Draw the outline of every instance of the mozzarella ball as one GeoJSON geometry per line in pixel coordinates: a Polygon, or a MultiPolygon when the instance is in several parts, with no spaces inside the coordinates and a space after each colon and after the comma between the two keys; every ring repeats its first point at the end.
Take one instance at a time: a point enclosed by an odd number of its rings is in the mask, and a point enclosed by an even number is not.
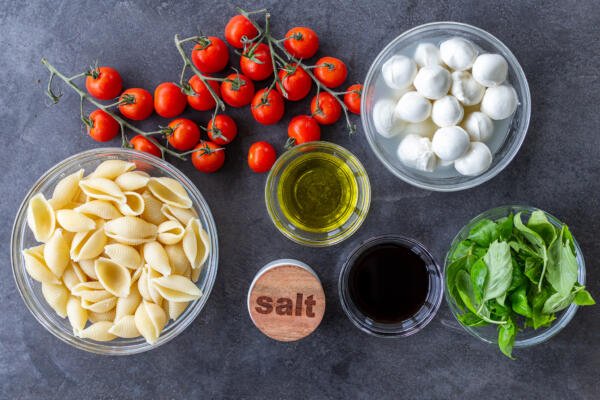
{"type": "Polygon", "coordinates": [[[382,67],[382,74],[386,83],[390,88],[400,90],[407,88],[412,84],[417,72],[417,68],[416,64],[412,59],[402,55],[394,55],[384,63],[382,67]]]}
{"type": "Polygon", "coordinates": [[[414,59],[418,66],[422,67],[429,66],[439,65],[441,62],[440,54],[439,50],[437,46],[431,43],[420,43],[417,47],[414,54],[414,59]]]}
{"type": "Polygon", "coordinates": [[[418,93],[429,99],[438,100],[448,93],[451,83],[451,77],[449,71],[442,67],[437,65],[424,67],[419,70],[415,78],[413,83],[418,93]]]}
{"type": "Polygon", "coordinates": [[[476,58],[472,68],[472,74],[474,79],[483,86],[490,87],[495,87],[500,85],[506,80],[508,72],[508,65],[506,60],[500,54],[482,54],[476,58]]]}
{"type": "Polygon", "coordinates": [[[464,113],[463,107],[455,97],[450,95],[447,95],[438,100],[433,103],[431,117],[435,124],[440,127],[446,127],[456,125],[463,119],[464,113]]]}
{"type": "Polygon", "coordinates": [[[403,128],[401,133],[406,135],[411,134],[415,134],[423,137],[427,137],[431,139],[433,135],[438,128],[432,121],[429,117],[426,120],[418,123],[406,123],[403,128]]]}
{"type": "Polygon", "coordinates": [[[397,156],[402,163],[408,167],[417,169],[418,170],[431,172],[435,170],[437,162],[437,159],[432,150],[432,144],[429,138],[418,136],[420,135],[410,134],[405,137],[400,144],[397,150],[397,156]]]}
{"type": "Polygon", "coordinates": [[[395,116],[403,121],[415,123],[421,122],[425,120],[430,116],[431,110],[431,103],[424,97],[418,93],[411,90],[403,95],[398,102],[395,108],[395,116]]]}
{"type": "Polygon", "coordinates": [[[399,134],[404,124],[402,121],[397,121],[394,115],[394,111],[397,103],[390,99],[383,99],[376,102],[373,108],[373,121],[377,132],[383,137],[390,138],[399,134]]]}
{"type": "Polygon", "coordinates": [[[451,94],[457,98],[461,103],[467,106],[475,105],[480,103],[485,93],[485,87],[481,85],[476,81],[475,81],[470,73],[466,71],[456,71],[451,74],[452,81],[451,94]]]}
{"type": "Polygon", "coordinates": [[[443,62],[451,68],[455,70],[461,71],[469,69],[473,64],[477,55],[477,51],[474,45],[471,41],[458,37],[454,37],[441,43],[440,48],[440,55],[443,62]]]}
{"type": "Polygon", "coordinates": [[[490,166],[492,162],[492,155],[490,149],[484,143],[478,142],[472,142],[469,147],[469,148],[465,154],[454,162],[455,169],[462,175],[471,176],[479,175],[487,170],[490,166]]]}
{"type": "Polygon", "coordinates": [[[481,111],[489,116],[492,120],[501,120],[510,117],[516,110],[518,103],[518,99],[517,94],[513,87],[509,85],[502,85],[495,87],[491,87],[486,90],[481,103],[481,111]]]}
{"type": "Polygon", "coordinates": [[[435,154],[443,161],[454,161],[463,155],[467,150],[469,146],[469,136],[465,130],[457,126],[451,126],[449,127],[444,127],[437,130],[434,135],[432,142],[432,148],[435,154]]]}
{"type": "Polygon", "coordinates": [[[471,113],[467,115],[462,124],[462,126],[469,135],[472,141],[482,141],[484,142],[490,139],[492,136],[494,128],[493,121],[485,114],[481,112],[477,111],[471,113]]]}

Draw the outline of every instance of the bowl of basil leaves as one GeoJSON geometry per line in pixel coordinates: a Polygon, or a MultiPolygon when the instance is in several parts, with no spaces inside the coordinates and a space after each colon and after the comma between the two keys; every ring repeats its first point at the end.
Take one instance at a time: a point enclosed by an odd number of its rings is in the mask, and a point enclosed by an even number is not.
{"type": "Polygon", "coordinates": [[[462,327],[473,335],[488,343],[496,343],[504,354],[512,359],[512,349],[540,344],[555,335],[569,323],[579,306],[596,304],[591,295],[585,288],[585,265],[581,249],[567,226],[551,215],[541,210],[526,206],[504,206],[489,210],[471,220],[456,236],[446,257],[444,278],[446,287],[446,299],[453,314],[462,327]]]}

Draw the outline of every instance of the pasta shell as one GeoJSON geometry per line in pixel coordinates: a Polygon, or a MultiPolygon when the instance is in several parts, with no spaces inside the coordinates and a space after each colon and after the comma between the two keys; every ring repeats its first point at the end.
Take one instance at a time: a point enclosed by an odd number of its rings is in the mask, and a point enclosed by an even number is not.
{"type": "Polygon", "coordinates": [[[96,280],[98,279],[95,272],[95,260],[93,259],[85,259],[79,261],[79,265],[81,270],[90,278],[96,280]]]}
{"type": "Polygon", "coordinates": [[[80,213],[97,217],[103,219],[107,220],[114,219],[121,217],[122,215],[116,207],[111,203],[107,201],[99,200],[92,200],[82,204],[74,209],[76,211],[80,213]]]}
{"type": "Polygon", "coordinates": [[[133,338],[137,337],[141,335],[135,323],[135,319],[134,315],[127,315],[117,320],[109,330],[110,333],[118,337],[125,338],[133,338]]]}
{"type": "Polygon", "coordinates": [[[116,338],[116,336],[108,331],[110,330],[114,323],[107,321],[99,321],[82,330],[78,332],[79,337],[84,338],[91,339],[97,341],[110,341],[116,338]]]}
{"type": "Polygon", "coordinates": [[[134,318],[135,324],[138,330],[148,343],[152,344],[156,342],[167,321],[166,315],[163,309],[156,304],[144,301],[137,308],[134,318]]]}
{"type": "Polygon", "coordinates": [[[126,216],[109,221],[105,225],[105,232],[108,237],[112,238],[121,243],[132,245],[137,245],[142,243],[154,241],[156,239],[157,231],[157,226],[137,217],[130,216],[126,216]]]}
{"type": "Polygon", "coordinates": [[[188,209],[173,206],[168,204],[163,204],[161,208],[161,212],[167,219],[172,220],[178,221],[185,226],[189,223],[190,219],[199,217],[196,212],[193,208],[186,208],[188,209]]]}
{"type": "Polygon", "coordinates": [[[101,257],[95,260],[95,271],[99,281],[106,290],[117,297],[127,297],[129,294],[131,282],[131,276],[127,268],[110,260],[110,259],[101,257]]]}
{"type": "Polygon", "coordinates": [[[95,302],[91,302],[87,300],[82,299],[81,303],[83,308],[96,313],[105,313],[111,310],[116,306],[117,298],[115,297],[109,297],[109,298],[95,302]]]}
{"type": "Polygon", "coordinates": [[[59,181],[54,188],[52,197],[49,202],[55,210],[64,208],[74,201],[78,195],[80,190],[79,185],[79,181],[82,179],[84,172],[83,168],[76,172],[67,176],[59,181]]]}
{"type": "Polygon", "coordinates": [[[117,206],[120,212],[124,215],[132,216],[136,216],[142,214],[144,210],[145,205],[144,200],[141,195],[137,192],[129,191],[124,193],[126,200],[124,203],[117,203],[117,206]]]}
{"type": "Polygon", "coordinates": [[[109,244],[104,247],[104,253],[112,260],[118,264],[123,265],[124,267],[136,270],[142,266],[142,259],[139,253],[134,247],[118,243],[112,243],[114,244],[109,244]]]}
{"type": "Polygon", "coordinates": [[[210,243],[208,235],[201,225],[199,219],[195,218],[195,219],[190,220],[186,228],[182,243],[184,251],[193,269],[197,269],[201,267],[207,259],[210,249],[210,243]]]}
{"type": "Polygon", "coordinates": [[[143,249],[143,255],[147,265],[151,268],[159,272],[163,275],[171,275],[171,268],[168,256],[165,250],[161,244],[155,241],[144,244],[143,249]]]}
{"type": "Polygon", "coordinates": [[[88,315],[88,319],[93,323],[95,323],[101,321],[114,321],[116,313],[114,308],[111,310],[105,313],[101,313],[89,312],[88,315]]]}
{"type": "Polygon", "coordinates": [[[69,252],[69,248],[67,243],[63,236],[63,232],[61,228],[56,229],[44,247],[43,253],[46,264],[55,276],[62,276],[70,260],[69,252]]]}
{"type": "Polygon", "coordinates": [[[89,269],[85,268],[81,263],[82,260],[89,260],[98,257],[103,251],[107,241],[107,237],[103,226],[99,226],[98,229],[90,231],[76,233],[71,243],[70,254],[71,259],[75,261],[79,261],[80,265],[89,276],[94,277],[88,273],[89,269]]]}
{"type": "Polygon", "coordinates": [[[42,193],[39,193],[31,198],[27,211],[27,223],[34,235],[36,240],[39,242],[46,242],[50,237],[54,231],[56,226],[56,221],[55,214],[53,209],[42,193]]]}
{"type": "Polygon", "coordinates": [[[139,268],[133,272],[131,280],[132,280],[132,285],[138,281],[140,277],[143,270],[143,268],[139,268]]]}
{"type": "Polygon", "coordinates": [[[46,301],[55,311],[61,318],[65,318],[67,316],[67,312],[66,308],[69,297],[69,292],[65,286],[61,284],[57,284],[47,283],[42,282],[42,293],[46,301]]]}
{"type": "Polygon", "coordinates": [[[152,280],[152,284],[164,299],[174,302],[187,302],[195,300],[201,296],[202,292],[190,279],[177,275],[171,275],[153,279],[152,280]]]}
{"type": "Polygon", "coordinates": [[[195,283],[199,280],[202,270],[202,268],[197,268],[199,269],[192,269],[190,279],[195,283]]]}
{"type": "Polygon", "coordinates": [[[113,201],[117,203],[121,203],[126,201],[125,196],[117,184],[113,181],[106,178],[88,178],[79,182],[79,185],[82,190],[89,198],[103,200],[113,201]]]}
{"type": "Polygon", "coordinates": [[[123,191],[133,191],[145,188],[151,176],[145,172],[141,171],[130,171],[132,172],[127,172],[116,177],[115,182],[123,191]]]}
{"type": "Polygon", "coordinates": [[[181,275],[185,276],[187,271],[191,270],[191,265],[182,247],[181,243],[174,245],[169,245],[163,246],[169,258],[169,261],[172,268],[172,273],[177,275],[181,275]]]}
{"type": "Polygon", "coordinates": [[[148,280],[148,268],[143,266],[141,274],[137,282],[138,289],[141,296],[144,300],[148,301],[152,301],[152,298],[149,291],[148,280]]]}
{"type": "Polygon", "coordinates": [[[144,200],[144,210],[141,216],[143,219],[153,224],[158,225],[163,222],[167,219],[163,214],[161,210],[163,203],[152,195],[149,190],[147,190],[142,193],[142,197],[144,200]]]}
{"type": "Polygon", "coordinates": [[[166,177],[154,177],[149,180],[147,185],[149,189],[155,197],[164,203],[183,208],[190,208],[193,204],[184,187],[175,179],[166,177]]]}
{"type": "Polygon", "coordinates": [[[58,279],[47,266],[43,256],[44,245],[38,246],[26,249],[22,252],[24,259],[26,270],[31,277],[38,282],[54,284],[59,284],[60,282],[58,279]]]}
{"type": "Polygon", "coordinates": [[[121,160],[112,160],[107,160],[98,165],[98,166],[90,176],[90,178],[104,178],[112,180],[123,174],[133,170],[137,167],[134,163],[121,160]]]}
{"type": "Polygon", "coordinates": [[[168,318],[175,321],[184,312],[187,307],[189,303],[187,302],[181,302],[165,301],[163,304],[163,309],[167,315],[168,318]]]}
{"type": "Polygon", "coordinates": [[[70,290],[78,284],[87,281],[87,277],[85,273],[81,269],[77,263],[71,261],[63,273],[62,277],[62,281],[65,286],[70,290]]]}
{"type": "Polygon", "coordinates": [[[184,235],[185,229],[179,221],[173,220],[169,220],[162,223],[158,226],[158,241],[166,245],[170,245],[175,244],[181,241],[184,235]]]}
{"type": "Polygon", "coordinates": [[[84,329],[88,319],[88,311],[81,306],[81,302],[78,298],[74,296],[70,296],[67,302],[66,308],[67,316],[71,325],[75,333],[84,329]]]}
{"type": "Polygon", "coordinates": [[[86,232],[92,230],[96,228],[96,224],[94,220],[74,210],[68,209],[63,209],[56,212],[56,218],[61,227],[70,232],[86,232]]]}
{"type": "Polygon", "coordinates": [[[122,298],[117,299],[115,321],[119,320],[123,317],[127,315],[133,315],[138,307],[142,300],[142,297],[136,285],[132,285],[129,296],[122,298]]]}
{"type": "Polygon", "coordinates": [[[111,293],[104,289],[103,285],[98,281],[89,281],[87,282],[83,282],[77,285],[72,289],[71,293],[76,296],[80,297],[81,299],[92,303],[104,300],[113,297],[111,293]]]}
{"type": "Polygon", "coordinates": [[[163,298],[160,293],[157,289],[153,284],[153,279],[160,278],[161,274],[152,268],[148,268],[146,277],[147,281],[148,291],[151,301],[158,305],[161,305],[163,301],[163,298]]]}

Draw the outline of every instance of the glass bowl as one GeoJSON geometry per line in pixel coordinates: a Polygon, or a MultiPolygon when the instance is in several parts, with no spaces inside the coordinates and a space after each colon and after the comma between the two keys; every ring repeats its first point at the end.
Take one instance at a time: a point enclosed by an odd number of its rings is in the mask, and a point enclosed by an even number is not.
{"type": "MultiPolygon", "coordinates": [[[[410,184],[425,189],[437,191],[456,191],[471,188],[484,183],[498,174],[508,165],[515,156],[524,140],[529,125],[531,109],[531,99],[527,80],[521,67],[512,52],[498,39],[482,29],[467,24],[452,22],[435,22],[416,27],[405,32],[393,40],[381,51],[372,64],[366,76],[361,104],[361,121],[371,148],[386,168],[399,178],[410,184]],[[508,81],[516,90],[520,102],[509,124],[506,138],[491,139],[489,144],[493,155],[493,160],[489,169],[482,174],[474,177],[461,175],[452,169],[442,174],[431,173],[410,168],[401,163],[395,154],[401,137],[385,138],[377,133],[373,121],[373,106],[379,98],[377,93],[385,84],[381,76],[382,65],[388,58],[397,53],[407,52],[420,42],[425,41],[437,44],[453,36],[459,36],[470,40],[483,51],[500,54],[508,61],[508,81]]],[[[494,121],[499,124],[505,121],[494,121]]]]}
{"type": "Polygon", "coordinates": [[[85,151],[72,156],[59,163],[43,174],[28,192],[17,213],[13,228],[11,242],[11,255],[13,274],[19,291],[28,308],[41,325],[58,338],[76,348],[99,354],[116,355],[126,355],[140,353],[157,347],[170,341],[182,332],[196,318],[207,302],[216,277],[218,265],[218,244],[216,227],[208,205],[194,184],[181,172],[170,164],[154,156],[132,150],[116,148],[102,148],[85,151]],[[32,279],[26,271],[22,254],[22,249],[38,245],[26,222],[27,207],[30,199],[39,192],[43,193],[47,198],[51,197],[53,188],[60,179],[82,168],[89,174],[98,164],[109,159],[115,159],[135,162],[139,167],[153,176],[164,176],[176,179],[185,187],[203,226],[208,232],[211,242],[211,250],[197,284],[203,293],[200,298],[192,302],[176,321],[170,321],[165,327],[155,344],[149,344],[142,338],[124,339],[118,338],[108,342],[102,342],[76,337],[67,318],[60,318],[43,297],[40,283],[32,279]]]}
{"type": "Polygon", "coordinates": [[[273,166],[268,176],[265,188],[265,199],[268,212],[271,219],[280,232],[289,239],[303,245],[318,247],[330,246],[340,242],[351,236],[362,224],[368,213],[371,198],[370,185],[367,173],[358,159],[346,149],[333,143],[320,141],[306,143],[293,147],[280,156],[273,166]],[[356,205],[349,216],[342,225],[327,232],[318,232],[304,228],[295,224],[285,215],[280,203],[279,185],[282,179],[282,175],[290,165],[296,160],[310,152],[318,152],[341,160],[348,166],[356,181],[358,188],[356,205]]]}
{"type": "MultiPolygon", "coordinates": [[[[550,327],[535,330],[527,328],[517,333],[514,348],[520,348],[532,346],[545,342],[562,330],[571,320],[579,307],[572,303],[570,306],[556,315],[556,319],[550,327]]],[[[539,209],[530,206],[508,205],[489,210],[475,217],[466,225],[462,228],[453,240],[450,248],[446,256],[444,271],[450,263],[450,259],[451,255],[455,250],[459,242],[466,239],[473,226],[483,219],[497,220],[497,219],[521,212],[524,220],[529,218],[532,212],[539,209]]],[[[457,323],[469,333],[485,342],[494,344],[497,343],[497,326],[492,326],[472,327],[461,325],[457,318],[457,323]]],[[[578,267],[578,282],[584,286],[586,275],[585,264],[581,249],[575,238],[573,238],[575,248],[578,267]]],[[[446,291],[445,298],[454,317],[461,313],[459,308],[449,294],[446,285],[446,291]]],[[[561,227],[562,223],[555,217],[544,211],[549,221],[556,227],[561,227]]]]}

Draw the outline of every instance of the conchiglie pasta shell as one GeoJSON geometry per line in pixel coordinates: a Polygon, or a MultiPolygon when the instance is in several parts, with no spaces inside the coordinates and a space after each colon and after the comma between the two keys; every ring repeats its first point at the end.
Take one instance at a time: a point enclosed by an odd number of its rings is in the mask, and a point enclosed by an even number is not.
{"type": "Polygon", "coordinates": [[[145,188],[151,176],[145,172],[141,171],[130,171],[132,172],[127,172],[116,177],[115,182],[123,191],[133,191],[145,188]]]}
{"type": "Polygon", "coordinates": [[[124,215],[133,216],[137,216],[143,213],[145,205],[144,200],[140,194],[136,192],[131,191],[129,192],[123,192],[126,198],[126,202],[122,203],[117,203],[117,206],[120,212],[124,215]]]}
{"type": "Polygon", "coordinates": [[[166,245],[170,245],[175,244],[181,241],[184,235],[185,229],[179,221],[174,220],[170,220],[162,223],[158,226],[158,241],[166,245]]]}
{"type": "Polygon", "coordinates": [[[186,276],[186,271],[189,271],[191,269],[191,265],[182,247],[181,243],[173,245],[165,245],[164,248],[169,258],[169,259],[173,274],[186,276]]]}
{"type": "Polygon", "coordinates": [[[147,265],[151,268],[159,272],[163,275],[167,275],[171,274],[171,268],[168,256],[163,246],[159,242],[153,241],[155,242],[149,242],[144,244],[143,249],[143,255],[147,265]]]}
{"type": "Polygon", "coordinates": [[[104,289],[103,285],[98,281],[89,281],[87,282],[83,282],[77,285],[72,289],[71,293],[76,296],[80,297],[81,299],[92,303],[104,300],[112,297],[112,294],[104,289]]]}
{"type": "Polygon", "coordinates": [[[136,311],[134,318],[135,324],[138,330],[148,343],[152,344],[155,343],[167,322],[167,318],[163,309],[156,304],[145,301],[141,303],[136,311]]]}
{"type": "Polygon", "coordinates": [[[80,260],[78,263],[80,267],[81,270],[90,278],[96,280],[98,279],[95,272],[95,259],[83,259],[85,260],[80,260]]]}
{"type": "Polygon", "coordinates": [[[94,216],[106,220],[115,219],[121,217],[122,215],[116,207],[111,203],[107,201],[101,200],[92,200],[82,204],[74,209],[76,211],[83,214],[88,215],[94,216]]]}
{"type": "Polygon", "coordinates": [[[59,280],[47,266],[43,256],[44,245],[38,246],[26,249],[22,251],[26,270],[33,279],[39,282],[57,284],[61,282],[59,280]]]}
{"type": "Polygon", "coordinates": [[[119,337],[124,338],[133,338],[137,337],[141,335],[135,323],[135,319],[134,315],[127,315],[117,320],[110,329],[109,332],[119,337]]]}
{"type": "Polygon", "coordinates": [[[50,204],[46,199],[43,194],[39,193],[31,198],[27,211],[27,223],[34,235],[36,240],[39,242],[46,242],[50,237],[54,231],[56,226],[56,219],[54,211],[50,204]]]}
{"type": "Polygon", "coordinates": [[[127,297],[129,294],[131,282],[131,276],[129,270],[125,267],[107,258],[102,257],[95,260],[95,271],[99,281],[106,290],[117,297],[127,297]]]}
{"type": "Polygon", "coordinates": [[[94,303],[84,299],[83,298],[81,303],[83,308],[96,313],[105,313],[111,310],[116,306],[117,298],[112,296],[108,298],[94,303]]]}
{"type": "Polygon", "coordinates": [[[112,201],[117,203],[121,203],[126,201],[125,195],[116,183],[106,178],[88,178],[81,181],[79,185],[83,192],[90,198],[95,199],[112,201]]]}
{"type": "Polygon", "coordinates": [[[179,316],[183,313],[188,306],[189,302],[181,302],[165,301],[163,304],[163,308],[169,319],[173,320],[173,321],[177,320],[179,316]]]}
{"type": "Polygon", "coordinates": [[[63,236],[63,232],[61,228],[56,229],[44,247],[44,259],[48,267],[56,277],[62,276],[70,260],[69,252],[69,248],[67,243],[63,236]]]}
{"type": "Polygon", "coordinates": [[[69,298],[69,291],[64,285],[60,284],[42,283],[42,293],[46,301],[55,311],[61,318],[65,318],[67,315],[67,302],[69,298]]]}
{"type": "Polygon", "coordinates": [[[86,232],[92,230],[96,228],[96,224],[94,220],[74,210],[68,209],[63,209],[56,212],[56,218],[61,227],[70,232],[86,232]]]}
{"type": "Polygon", "coordinates": [[[149,190],[147,190],[142,193],[142,197],[144,200],[144,210],[141,216],[143,219],[153,224],[158,225],[168,219],[162,214],[161,210],[163,203],[152,195],[149,190]]]}
{"type": "Polygon", "coordinates": [[[98,166],[92,173],[89,178],[104,178],[112,180],[123,174],[133,170],[137,167],[134,163],[121,160],[107,160],[98,165],[98,166]]]}
{"type": "Polygon", "coordinates": [[[77,263],[71,261],[63,273],[62,277],[62,281],[65,286],[70,290],[80,283],[87,281],[87,277],[85,273],[81,269],[77,263]]]}
{"type": "MultiPolygon", "coordinates": [[[[98,229],[86,232],[80,232],[75,235],[71,243],[70,254],[71,259],[75,261],[79,261],[91,259],[98,257],[103,251],[107,241],[107,237],[103,226],[100,226],[98,229]]],[[[86,269],[82,266],[87,274],[91,276],[86,269]]]]}
{"type": "Polygon", "coordinates": [[[190,208],[193,204],[185,189],[177,180],[166,177],[156,177],[150,179],[147,185],[149,189],[155,197],[164,203],[183,208],[190,208]]]}
{"type": "Polygon", "coordinates": [[[138,307],[142,300],[142,298],[136,284],[131,287],[129,296],[122,298],[117,299],[115,319],[117,321],[121,318],[127,315],[133,315],[138,307]]]}
{"type": "Polygon", "coordinates": [[[116,313],[114,308],[111,310],[105,313],[101,313],[89,312],[88,315],[88,319],[93,323],[101,321],[114,321],[116,313]]]}
{"type": "Polygon", "coordinates": [[[198,269],[203,265],[207,258],[210,250],[210,243],[208,235],[201,225],[199,219],[191,219],[186,228],[182,242],[184,251],[193,269],[198,269]]]}
{"type": "Polygon", "coordinates": [[[132,285],[138,281],[140,277],[143,270],[143,268],[139,268],[133,272],[131,280],[132,281],[132,285]]]}
{"type": "Polygon", "coordinates": [[[55,210],[61,209],[66,207],[74,201],[80,192],[79,183],[83,176],[85,170],[81,169],[76,172],[60,180],[55,186],[52,197],[49,202],[55,210]]]}
{"type": "Polygon", "coordinates": [[[172,220],[178,221],[185,226],[187,225],[192,218],[197,218],[198,216],[196,212],[193,208],[182,208],[167,204],[163,204],[161,208],[161,212],[167,219],[172,220]]]}
{"type": "Polygon", "coordinates": [[[137,217],[130,216],[126,216],[109,221],[105,224],[105,232],[108,237],[112,238],[121,243],[132,245],[137,245],[142,243],[154,241],[156,239],[157,231],[157,226],[137,217]]]}
{"type": "Polygon", "coordinates": [[[189,279],[179,275],[171,275],[158,278],[152,279],[152,285],[159,292],[161,296],[167,300],[175,302],[189,302],[198,299],[202,293],[200,289],[189,279]]]}
{"type": "Polygon", "coordinates": [[[190,279],[195,283],[198,281],[201,275],[203,269],[201,268],[197,268],[199,269],[191,269],[191,274],[190,279]]]}
{"type": "Polygon", "coordinates": [[[88,319],[88,311],[81,306],[81,302],[78,298],[74,296],[70,296],[67,303],[66,310],[68,318],[70,323],[75,333],[84,329],[88,319]]]}
{"type": "Polygon", "coordinates": [[[79,337],[84,338],[91,339],[97,341],[110,341],[116,338],[116,336],[108,331],[110,330],[114,323],[107,321],[99,321],[80,331],[79,332],[79,337]]]}
{"type": "Polygon", "coordinates": [[[122,265],[127,268],[136,270],[142,266],[142,259],[140,255],[136,249],[131,246],[118,243],[112,243],[114,244],[109,244],[104,247],[104,253],[112,260],[118,264],[122,265]]]}
{"type": "Polygon", "coordinates": [[[148,269],[146,266],[141,269],[142,271],[139,278],[137,282],[137,286],[140,294],[143,299],[147,301],[152,301],[152,298],[149,291],[148,282],[148,269]]]}
{"type": "Polygon", "coordinates": [[[163,298],[160,293],[157,289],[153,284],[153,280],[161,277],[161,274],[152,268],[148,268],[146,278],[148,282],[148,292],[152,301],[153,302],[158,305],[161,305],[163,301],[163,298]]]}

